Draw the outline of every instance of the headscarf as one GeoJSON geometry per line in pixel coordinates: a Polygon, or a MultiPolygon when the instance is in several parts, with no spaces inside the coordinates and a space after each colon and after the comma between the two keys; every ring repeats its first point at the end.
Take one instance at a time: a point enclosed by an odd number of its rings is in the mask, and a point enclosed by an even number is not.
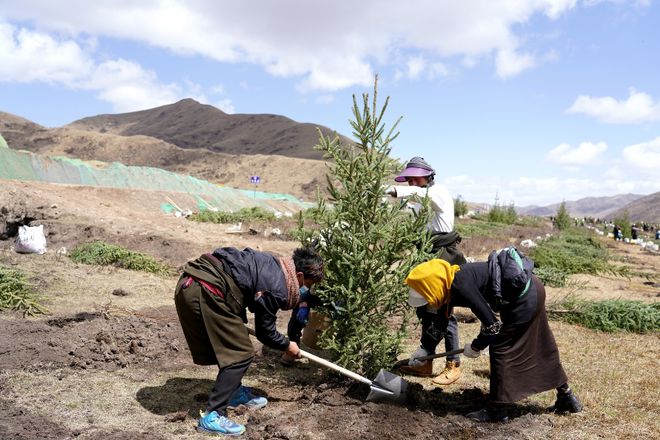
{"type": "Polygon", "coordinates": [[[294,308],[298,303],[300,295],[299,284],[296,274],[297,273],[293,259],[290,257],[281,257],[279,260],[285,279],[287,290],[287,303],[283,310],[289,310],[294,308]]]}
{"type": "Polygon", "coordinates": [[[460,270],[459,265],[450,265],[447,261],[440,259],[433,259],[415,266],[406,278],[405,283],[424,297],[432,307],[438,308],[450,302],[450,290],[456,272],[460,270]]]}

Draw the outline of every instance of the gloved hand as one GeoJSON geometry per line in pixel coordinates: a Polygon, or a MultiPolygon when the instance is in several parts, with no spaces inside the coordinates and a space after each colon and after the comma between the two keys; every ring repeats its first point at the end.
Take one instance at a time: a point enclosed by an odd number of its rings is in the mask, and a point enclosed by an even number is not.
{"type": "Polygon", "coordinates": [[[419,366],[428,361],[425,360],[418,360],[417,358],[433,354],[422,347],[420,347],[412,354],[409,360],[408,365],[411,366],[419,366]]]}
{"type": "Polygon", "coordinates": [[[480,350],[474,350],[471,343],[467,343],[464,348],[464,350],[463,354],[465,357],[472,358],[477,358],[480,356],[481,352],[480,350]]]}
{"type": "Polygon", "coordinates": [[[384,188],[384,193],[393,197],[396,197],[397,191],[396,193],[396,188],[392,186],[388,186],[384,188]]]}
{"type": "Polygon", "coordinates": [[[309,315],[310,309],[308,306],[299,306],[298,309],[295,314],[296,320],[303,327],[307,325],[309,319],[309,315]]]}

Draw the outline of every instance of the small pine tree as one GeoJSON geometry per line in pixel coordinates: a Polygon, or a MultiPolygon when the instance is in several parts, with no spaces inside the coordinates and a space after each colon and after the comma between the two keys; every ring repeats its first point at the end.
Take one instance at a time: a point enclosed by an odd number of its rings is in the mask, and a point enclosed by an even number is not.
{"type": "Polygon", "coordinates": [[[564,230],[568,229],[572,225],[572,221],[565,204],[565,202],[562,202],[559,207],[557,211],[554,223],[556,228],[560,230],[564,230]]]}
{"type": "Polygon", "coordinates": [[[411,310],[407,304],[408,290],[404,283],[404,279],[413,266],[423,261],[430,244],[427,235],[423,233],[430,212],[427,199],[422,200],[423,208],[417,215],[403,209],[399,203],[388,203],[384,191],[397,167],[397,162],[388,157],[391,149],[390,144],[397,136],[394,131],[398,122],[386,134],[383,116],[389,101],[389,97],[381,109],[377,108],[377,77],[371,105],[368,94],[364,94],[362,106],[353,95],[353,134],[357,140],[354,146],[341,145],[339,139],[321,136],[317,148],[323,151],[328,166],[327,191],[330,196],[331,207],[317,193],[318,207],[310,213],[311,220],[319,229],[306,228],[300,216],[300,237],[304,244],[316,240],[325,262],[326,274],[323,282],[317,289],[317,293],[328,307],[335,310],[330,326],[320,338],[321,346],[333,350],[338,356],[337,362],[347,368],[367,374],[373,374],[381,368],[392,366],[404,337],[411,310]]]}
{"type": "Polygon", "coordinates": [[[632,235],[630,218],[628,210],[625,210],[622,216],[615,219],[614,224],[618,226],[621,230],[622,234],[624,238],[631,238],[632,235]]]}
{"type": "Polygon", "coordinates": [[[516,221],[518,217],[515,207],[513,203],[512,203],[507,207],[505,215],[505,223],[510,224],[514,224],[516,221]]]}
{"type": "Polygon", "coordinates": [[[468,211],[468,206],[467,202],[463,201],[459,195],[454,201],[454,211],[455,217],[460,217],[466,215],[468,211]]]}
{"type": "Polygon", "coordinates": [[[517,219],[517,214],[515,210],[514,204],[512,203],[506,208],[500,205],[498,196],[496,195],[494,203],[488,214],[488,221],[493,222],[507,224],[513,224],[517,219]]]}

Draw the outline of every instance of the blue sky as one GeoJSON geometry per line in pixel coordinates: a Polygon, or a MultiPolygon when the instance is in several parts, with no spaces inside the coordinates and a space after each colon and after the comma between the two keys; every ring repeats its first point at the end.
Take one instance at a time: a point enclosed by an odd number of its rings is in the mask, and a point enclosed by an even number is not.
{"type": "Polygon", "coordinates": [[[660,189],[660,5],[650,0],[538,0],[406,1],[377,0],[320,2],[311,0],[243,1],[208,0],[16,1],[0,0],[0,109],[52,128],[86,116],[141,110],[190,97],[232,113],[276,113],[298,121],[322,124],[350,136],[351,95],[370,91],[375,73],[379,75],[379,95],[391,99],[386,119],[391,123],[403,116],[392,154],[403,160],[422,155],[437,169],[437,180],[468,201],[492,203],[497,195],[501,204],[546,204],[590,196],[606,196],[625,193],[650,194],[660,189]]]}

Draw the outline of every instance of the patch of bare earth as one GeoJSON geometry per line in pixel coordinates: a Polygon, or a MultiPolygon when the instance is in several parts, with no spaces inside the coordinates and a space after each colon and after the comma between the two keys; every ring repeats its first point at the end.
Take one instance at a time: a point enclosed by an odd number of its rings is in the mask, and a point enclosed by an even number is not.
{"type": "MultiPolygon", "coordinates": [[[[56,255],[57,248],[99,238],[145,252],[175,267],[217,246],[248,246],[284,253],[290,252],[297,243],[245,234],[227,234],[225,225],[198,224],[163,214],[158,207],[163,195],[153,192],[125,191],[3,181],[0,206],[45,223],[49,239],[49,252],[44,255],[18,255],[11,248],[11,240],[0,240],[0,264],[23,269],[40,292],[52,314],[27,319],[14,312],[0,312],[0,439],[203,439],[195,430],[199,409],[203,409],[217,372],[216,368],[193,366],[171,301],[177,276],[163,277],[115,268],[75,264],[65,255],[56,255]]],[[[463,360],[461,380],[445,389],[435,388],[429,379],[407,377],[412,386],[405,404],[366,402],[367,387],[337,376],[310,362],[300,361],[288,369],[278,363],[279,353],[262,347],[255,341],[256,357],[243,382],[268,396],[269,406],[253,412],[241,407],[230,413],[231,417],[248,425],[244,438],[257,439],[545,439],[655,438],[660,430],[657,360],[660,356],[658,334],[601,333],[559,322],[551,322],[571,385],[585,405],[584,413],[568,416],[548,415],[545,410],[555,399],[551,391],[524,400],[514,407],[510,424],[476,424],[462,415],[485,404],[488,387],[488,359],[463,360]]],[[[479,324],[462,310],[463,321],[459,326],[462,342],[479,333],[479,324]]],[[[595,277],[587,281],[608,292],[614,282],[609,278],[595,277]]],[[[651,296],[622,284],[621,294],[653,300],[651,296]]],[[[406,346],[406,354],[416,349],[419,329],[413,327],[406,346]]],[[[282,313],[277,322],[281,331],[285,331],[288,314],[282,313]]],[[[435,361],[435,372],[439,373],[445,362],[435,361]]],[[[631,246],[629,256],[637,258],[631,246]]],[[[640,256],[639,265],[648,260],[640,256]]]]}

